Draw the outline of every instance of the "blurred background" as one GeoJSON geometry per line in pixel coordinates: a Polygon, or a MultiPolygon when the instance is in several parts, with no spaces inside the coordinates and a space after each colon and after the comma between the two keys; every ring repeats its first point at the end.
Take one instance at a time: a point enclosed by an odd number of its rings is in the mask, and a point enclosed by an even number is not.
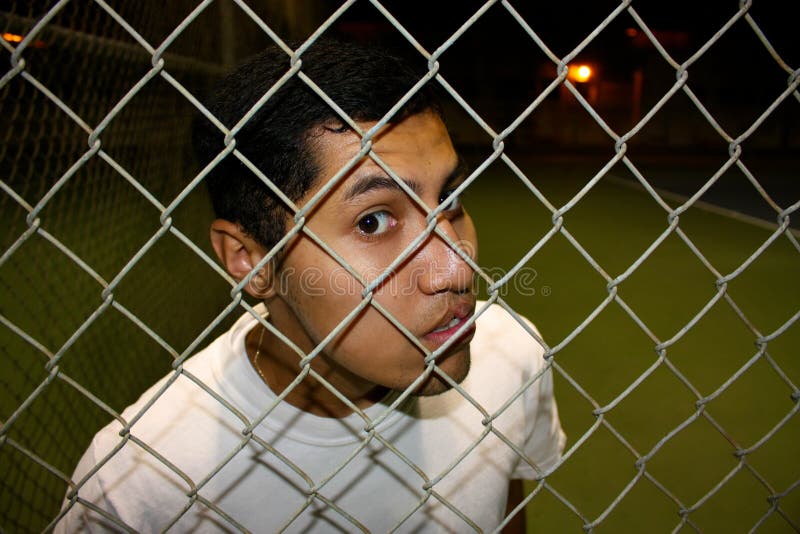
{"type": "MultiPolygon", "coordinates": [[[[537,324],[555,359],[557,392],[570,455],[526,507],[531,531],[666,532],[796,532],[800,527],[800,425],[798,419],[800,364],[798,217],[791,214],[800,199],[800,108],[795,73],[800,61],[793,18],[784,2],[752,2],[743,18],[737,0],[632,2],[633,14],[612,1],[573,2],[385,1],[378,5],[369,1],[274,0],[249,7],[281,39],[306,39],[333,16],[325,34],[386,46],[425,67],[419,47],[432,54],[441,47],[440,74],[471,110],[443,90],[447,120],[455,143],[474,169],[490,162],[465,193],[465,204],[479,227],[480,265],[495,277],[512,274],[500,297],[537,324]],[[680,65],[687,62],[686,90],[676,87],[680,65]],[[566,57],[568,85],[560,82],[557,64],[566,57]],[[635,13],[662,46],[652,44],[635,13]],[[492,144],[502,132],[502,158],[492,144]],[[630,131],[623,151],[615,141],[630,131]]],[[[192,0],[162,2],[110,1],[117,18],[95,3],[34,1],[0,3],[4,66],[0,80],[0,113],[5,123],[0,154],[0,532],[43,531],[56,516],[72,469],[94,432],[168,370],[174,359],[205,345],[232,322],[230,287],[196,251],[211,254],[206,235],[211,212],[204,188],[190,186],[197,173],[188,145],[188,127],[194,108],[179,87],[200,98],[223,72],[272,42],[263,28],[232,0],[211,1],[174,40],[165,41],[197,6],[192,0]],[[131,91],[152,69],[152,50],[164,44],[165,71],[131,91]],[[13,50],[48,13],[51,17],[16,60],[13,50]],[[100,125],[101,148],[90,149],[89,133],[100,125]]]]}

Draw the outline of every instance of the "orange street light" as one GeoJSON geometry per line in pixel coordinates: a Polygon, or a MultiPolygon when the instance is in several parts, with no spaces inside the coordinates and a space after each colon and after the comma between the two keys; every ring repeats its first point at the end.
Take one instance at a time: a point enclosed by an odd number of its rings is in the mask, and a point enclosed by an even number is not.
{"type": "Polygon", "coordinates": [[[5,41],[14,43],[18,43],[22,42],[23,38],[23,36],[6,32],[2,34],[2,37],[5,41]]]}
{"type": "Polygon", "coordinates": [[[568,71],[568,79],[575,82],[584,83],[588,82],[592,77],[594,73],[592,68],[587,65],[583,64],[581,65],[570,65],[568,71]]]}
{"type": "MultiPolygon", "coordinates": [[[[20,43],[24,40],[24,36],[8,32],[4,32],[1,36],[4,41],[11,43],[20,43]]],[[[46,43],[40,40],[35,40],[30,44],[34,48],[42,48],[46,47],[46,43]]]]}

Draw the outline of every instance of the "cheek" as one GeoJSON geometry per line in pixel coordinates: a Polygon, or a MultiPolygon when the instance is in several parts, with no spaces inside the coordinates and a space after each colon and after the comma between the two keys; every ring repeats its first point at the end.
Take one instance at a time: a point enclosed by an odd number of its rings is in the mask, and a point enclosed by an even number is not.
{"type": "MultiPolygon", "coordinates": [[[[284,264],[281,283],[282,290],[303,327],[313,342],[318,343],[336,329],[341,329],[324,350],[346,367],[353,370],[363,367],[373,368],[383,364],[388,372],[391,368],[390,360],[403,367],[421,366],[422,352],[384,316],[368,303],[346,326],[340,328],[340,323],[362,304],[364,286],[339,264],[322,251],[312,256],[308,252],[314,252],[313,247],[297,247],[284,264]]],[[[374,292],[373,299],[391,314],[400,324],[413,333],[418,332],[420,324],[428,324],[430,319],[422,302],[416,297],[413,269],[406,265],[390,276],[374,292]]],[[[376,279],[397,255],[392,252],[388,261],[351,254],[345,258],[367,283],[376,279]]]]}
{"type": "MultiPolygon", "coordinates": [[[[370,342],[374,343],[384,336],[390,335],[388,328],[397,331],[381,315],[368,304],[362,307],[364,286],[347,271],[331,259],[317,258],[315,264],[308,264],[301,270],[296,265],[287,269],[283,282],[283,291],[299,319],[313,340],[318,343],[336,329],[342,330],[335,339],[339,346],[360,347],[370,342]],[[363,308],[343,326],[342,322],[359,309],[363,308]]],[[[379,301],[378,290],[374,298],[379,301]]]]}
{"type": "MultiPolygon", "coordinates": [[[[331,356],[341,364],[355,373],[383,384],[394,375],[404,376],[410,373],[420,373],[423,369],[424,354],[404,335],[374,308],[369,307],[362,312],[351,325],[340,333],[329,346],[331,356]]],[[[395,315],[398,321],[402,324],[405,318],[395,315]]]]}

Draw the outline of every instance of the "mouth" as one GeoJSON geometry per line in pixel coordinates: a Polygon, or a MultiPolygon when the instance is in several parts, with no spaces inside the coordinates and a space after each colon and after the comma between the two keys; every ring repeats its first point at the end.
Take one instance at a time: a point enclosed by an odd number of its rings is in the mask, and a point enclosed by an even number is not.
{"type": "Polygon", "coordinates": [[[430,333],[438,333],[446,331],[455,327],[461,323],[462,319],[455,317],[448,322],[448,323],[441,327],[435,329],[430,333]]]}
{"type": "Polygon", "coordinates": [[[466,328],[462,328],[472,316],[474,311],[474,304],[470,303],[462,303],[449,309],[442,320],[437,326],[422,337],[436,346],[444,343],[457,334],[459,338],[453,345],[453,347],[471,339],[475,332],[475,324],[474,322],[466,328]]]}

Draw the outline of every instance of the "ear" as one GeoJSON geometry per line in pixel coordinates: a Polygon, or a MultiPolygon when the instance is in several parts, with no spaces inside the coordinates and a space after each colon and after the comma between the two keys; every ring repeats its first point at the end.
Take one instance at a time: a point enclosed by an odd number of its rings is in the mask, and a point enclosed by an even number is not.
{"type": "MultiPolygon", "coordinates": [[[[248,276],[253,269],[263,258],[266,252],[262,246],[248,235],[240,225],[223,219],[218,219],[212,222],[210,230],[210,237],[211,243],[220,261],[230,275],[238,282],[248,276]]],[[[244,288],[250,295],[263,300],[273,295],[274,291],[272,280],[272,262],[271,261],[258,272],[244,288]]]]}

